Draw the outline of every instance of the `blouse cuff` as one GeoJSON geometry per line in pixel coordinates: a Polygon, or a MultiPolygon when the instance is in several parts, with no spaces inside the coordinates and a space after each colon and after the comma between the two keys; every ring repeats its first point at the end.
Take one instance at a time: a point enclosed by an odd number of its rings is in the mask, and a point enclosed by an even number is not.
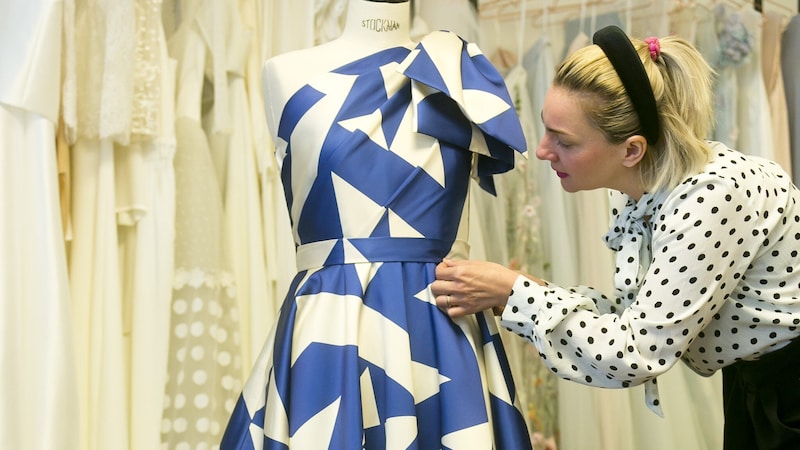
{"type": "Polygon", "coordinates": [[[510,331],[531,338],[533,328],[538,322],[538,318],[542,309],[537,299],[542,299],[551,294],[553,290],[549,287],[540,285],[520,274],[516,279],[506,305],[501,316],[501,325],[510,331]]]}

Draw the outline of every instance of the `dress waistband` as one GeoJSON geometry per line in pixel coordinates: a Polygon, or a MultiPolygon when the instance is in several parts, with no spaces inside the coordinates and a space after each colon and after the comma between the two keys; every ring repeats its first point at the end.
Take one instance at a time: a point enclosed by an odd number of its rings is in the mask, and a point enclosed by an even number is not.
{"type": "Polygon", "coordinates": [[[298,246],[296,250],[296,259],[298,271],[334,265],[375,262],[429,262],[438,263],[446,256],[456,259],[464,259],[468,257],[469,251],[469,245],[463,241],[457,241],[453,242],[435,239],[419,238],[375,237],[369,238],[334,239],[309,243],[298,246]]]}

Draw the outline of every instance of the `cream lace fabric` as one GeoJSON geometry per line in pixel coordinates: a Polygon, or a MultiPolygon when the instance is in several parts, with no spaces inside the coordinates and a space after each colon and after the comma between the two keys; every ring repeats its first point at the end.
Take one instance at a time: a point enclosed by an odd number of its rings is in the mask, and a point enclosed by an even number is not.
{"type": "Polygon", "coordinates": [[[134,73],[135,62],[133,58],[136,36],[136,25],[134,1],[95,0],[91,2],[75,1],[75,44],[76,54],[77,132],[79,137],[87,138],[112,139],[119,144],[129,143],[133,96],[134,73]]]}
{"type": "Polygon", "coordinates": [[[153,136],[157,134],[160,122],[161,88],[160,78],[161,66],[159,60],[159,43],[161,39],[161,0],[136,0],[136,36],[135,53],[136,63],[134,75],[133,96],[130,131],[133,136],[153,136]]]}
{"type": "Polygon", "coordinates": [[[113,139],[116,143],[127,144],[131,137],[152,137],[158,134],[160,126],[161,96],[161,74],[160,53],[162,0],[65,0],[64,5],[62,105],[68,140],[72,144],[78,136],[85,138],[113,139]]]}

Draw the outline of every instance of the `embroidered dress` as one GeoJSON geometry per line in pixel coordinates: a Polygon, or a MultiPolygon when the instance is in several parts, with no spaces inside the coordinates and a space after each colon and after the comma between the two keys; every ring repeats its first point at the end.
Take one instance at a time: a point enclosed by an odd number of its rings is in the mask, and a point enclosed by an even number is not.
{"type": "Polygon", "coordinates": [[[388,48],[324,74],[297,90],[283,109],[276,143],[297,250],[298,273],[283,304],[276,323],[235,408],[221,444],[221,449],[440,449],[521,449],[532,448],[494,317],[484,313],[453,320],[437,308],[430,290],[436,264],[447,254],[464,256],[464,209],[471,173],[479,177],[483,188],[493,191],[492,174],[511,170],[516,150],[525,151],[524,135],[502,79],[479,49],[447,31],[428,34],[413,51],[403,47],[388,48]]]}

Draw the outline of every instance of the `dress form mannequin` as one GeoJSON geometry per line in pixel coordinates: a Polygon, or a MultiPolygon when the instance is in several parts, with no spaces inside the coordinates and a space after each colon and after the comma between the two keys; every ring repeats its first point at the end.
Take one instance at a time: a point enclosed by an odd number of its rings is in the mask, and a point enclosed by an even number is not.
{"type": "Polygon", "coordinates": [[[273,137],[276,135],[277,121],[288,98],[317,74],[327,71],[385,48],[403,46],[410,49],[414,45],[410,38],[410,0],[349,0],[346,20],[343,32],[339,38],[321,45],[278,55],[266,61],[262,73],[268,124],[273,137]]]}
{"type": "Polygon", "coordinates": [[[446,255],[465,250],[466,208],[472,175],[493,188],[491,176],[512,169],[515,156],[526,147],[513,103],[500,76],[476,46],[445,30],[428,34],[415,45],[410,41],[410,2],[350,0],[343,35],[326,44],[277,56],[265,62],[262,73],[270,126],[292,226],[297,273],[228,423],[220,448],[226,450],[281,448],[484,448],[531,450],[530,438],[495,320],[485,312],[455,323],[437,307],[429,288],[436,266],[446,255]]]}

